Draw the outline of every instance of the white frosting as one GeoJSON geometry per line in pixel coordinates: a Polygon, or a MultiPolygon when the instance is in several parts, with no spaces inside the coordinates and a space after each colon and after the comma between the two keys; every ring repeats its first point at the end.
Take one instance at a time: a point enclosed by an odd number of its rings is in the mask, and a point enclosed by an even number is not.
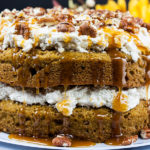
{"type": "Polygon", "coordinates": [[[138,33],[138,37],[140,40],[143,46],[149,49],[150,49],[150,43],[149,45],[150,41],[150,36],[148,31],[147,33],[147,29],[142,27],[141,29],[140,27],[140,32],[138,33]]]}
{"type": "MultiPolygon", "coordinates": [[[[29,24],[30,32],[30,37],[28,40],[24,39],[22,35],[17,35],[15,29],[16,24],[13,22],[12,15],[7,15],[4,17],[0,17],[0,22],[2,27],[0,29],[1,30],[0,39],[4,39],[5,40],[0,40],[0,48],[4,50],[8,48],[9,47],[20,47],[26,52],[30,51],[34,46],[39,47],[43,50],[46,50],[48,48],[54,48],[60,52],[74,50],[81,52],[88,52],[89,49],[98,50],[96,51],[102,52],[111,45],[109,38],[110,40],[110,38],[114,39],[115,43],[112,44],[119,45],[118,49],[123,52],[131,56],[134,61],[137,61],[141,52],[141,51],[136,44],[141,45],[149,50],[150,48],[150,35],[146,28],[142,27],[140,27],[140,31],[136,34],[131,34],[121,29],[118,29],[120,22],[120,18],[111,18],[113,19],[107,21],[110,21],[112,25],[110,27],[106,27],[111,29],[111,31],[119,31],[119,34],[116,34],[112,35],[112,33],[104,31],[103,28],[98,29],[96,25],[92,23],[93,18],[95,20],[94,21],[99,23],[99,21],[98,20],[91,17],[85,13],[78,15],[74,15],[73,22],[74,24],[81,20],[90,20],[91,22],[91,26],[97,30],[97,35],[94,39],[86,35],[80,35],[79,37],[79,25],[75,25],[75,32],[68,33],[58,32],[56,26],[58,25],[50,26],[42,26],[35,21],[34,23],[35,18],[32,16],[26,16],[23,11],[18,12],[20,11],[13,10],[12,12],[15,12],[18,16],[21,14],[27,18],[29,24]]],[[[38,18],[51,17],[51,14],[47,14],[43,16],[39,16],[38,18]]],[[[34,8],[36,9],[33,9],[35,14],[39,13],[40,9],[34,8]]],[[[62,13],[67,14],[68,10],[63,8],[62,13]]],[[[11,13],[11,11],[7,10],[4,12],[11,13]]]]}
{"type": "MultiPolygon", "coordinates": [[[[45,94],[41,94],[37,95],[25,90],[24,91],[8,86],[4,84],[0,83],[0,99],[8,100],[8,99],[13,101],[24,102],[28,104],[39,104],[43,105],[47,102],[48,104],[53,105],[57,108],[58,111],[63,113],[65,115],[71,115],[73,110],[77,105],[90,107],[97,108],[104,106],[109,107],[107,108],[112,108],[113,99],[117,94],[118,93],[116,89],[106,87],[100,88],[101,87],[91,88],[84,86],[77,86],[73,88],[66,91],[66,93],[59,90],[48,89],[48,90],[45,94]]],[[[146,91],[145,87],[142,87],[138,88],[134,88],[126,90],[123,90],[122,93],[126,95],[126,99],[128,106],[128,110],[132,109],[132,108],[136,107],[137,104],[139,104],[140,99],[146,99],[146,91]]],[[[149,99],[150,97],[150,87],[148,91],[149,99]]],[[[123,104],[124,100],[122,100],[123,104]]]]}

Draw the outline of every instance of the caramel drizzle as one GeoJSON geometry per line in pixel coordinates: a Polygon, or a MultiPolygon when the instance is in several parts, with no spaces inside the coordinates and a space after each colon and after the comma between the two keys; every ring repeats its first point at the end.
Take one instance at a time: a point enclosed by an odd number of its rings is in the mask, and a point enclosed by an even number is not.
{"type": "MultiPolygon", "coordinates": [[[[123,86],[126,84],[125,76],[126,78],[126,59],[122,58],[122,57],[119,53],[114,50],[108,52],[112,60],[113,76],[113,85],[117,86],[119,89],[119,91],[117,95],[114,100],[115,103],[120,103],[121,99],[122,91],[123,86]]],[[[112,120],[112,138],[110,138],[116,141],[120,141],[123,136],[121,129],[121,125],[122,119],[121,120],[122,113],[118,111],[114,111],[113,113],[112,120]]]]}
{"type": "MultiPolygon", "coordinates": [[[[124,59],[120,58],[114,58],[112,59],[113,71],[113,78],[114,86],[115,84],[118,88],[119,86],[119,93],[118,91],[119,97],[117,94],[116,98],[118,98],[118,102],[120,101],[122,90],[123,85],[127,84],[126,83],[125,79],[126,73],[125,74],[126,68],[126,61],[124,59]]],[[[124,135],[122,133],[121,130],[121,117],[122,113],[120,112],[115,111],[113,114],[112,123],[112,137],[117,138],[119,138],[124,135]]]]}
{"type": "Polygon", "coordinates": [[[116,110],[113,114],[112,119],[112,138],[118,138],[122,136],[123,135],[121,131],[121,112],[117,112],[116,110]]]}

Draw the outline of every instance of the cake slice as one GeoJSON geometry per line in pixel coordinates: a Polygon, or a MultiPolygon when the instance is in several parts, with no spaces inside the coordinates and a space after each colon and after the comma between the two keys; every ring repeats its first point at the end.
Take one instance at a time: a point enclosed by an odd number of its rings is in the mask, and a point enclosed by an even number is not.
{"type": "Polygon", "coordinates": [[[53,138],[52,143],[56,146],[71,146],[71,143],[74,139],[89,140],[93,142],[103,142],[107,144],[116,144],[127,145],[136,141],[140,132],[149,127],[149,102],[150,94],[149,85],[150,77],[149,73],[150,69],[149,65],[150,39],[150,25],[145,23],[140,18],[135,18],[127,12],[100,10],[87,10],[80,12],[76,10],[57,7],[50,9],[28,7],[20,11],[16,10],[5,10],[1,12],[0,21],[0,104],[0,130],[12,134],[17,134],[37,138],[53,138]]]}

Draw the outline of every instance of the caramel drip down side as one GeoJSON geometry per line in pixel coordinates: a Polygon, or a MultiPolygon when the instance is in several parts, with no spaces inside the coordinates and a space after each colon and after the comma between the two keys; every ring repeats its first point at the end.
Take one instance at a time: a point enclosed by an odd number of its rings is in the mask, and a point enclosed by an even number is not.
{"type": "MultiPolygon", "coordinates": [[[[120,103],[122,96],[121,98],[122,94],[122,88],[126,83],[125,77],[126,75],[126,61],[125,59],[120,57],[119,54],[114,51],[113,54],[114,55],[110,55],[112,59],[113,76],[113,81],[114,85],[118,87],[119,89],[119,91],[117,95],[114,99],[113,102],[114,106],[118,106],[119,102],[120,103]]],[[[118,110],[116,111],[113,113],[112,122],[112,137],[117,139],[118,141],[117,137],[118,138],[122,136],[121,127],[121,117],[122,113],[119,111],[117,111],[120,109],[112,108],[118,110]]],[[[120,104],[119,108],[121,106],[120,104]]]]}
{"type": "Polygon", "coordinates": [[[108,53],[110,56],[112,60],[113,76],[113,83],[119,90],[117,94],[114,98],[113,103],[113,108],[114,110],[112,118],[112,138],[105,142],[107,143],[105,144],[112,145],[112,143],[118,143],[118,145],[122,142],[123,134],[121,130],[122,116],[122,112],[126,111],[128,107],[127,102],[126,104],[122,103],[121,104],[122,98],[126,98],[122,93],[122,89],[123,87],[126,83],[126,78],[125,80],[126,74],[126,59],[121,56],[118,51],[113,50],[112,51],[108,51],[108,53]]]}
{"type": "Polygon", "coordinates": [[[116,57],[118,58],[113,58],[112,61],[113,75],[113,82],[114,84],[112,85],[119,87],[117,88],[122,88],[126,83],[125,77],[126,75],[126,60],[121,58],[120,58],[116,57]]]}
{"type": "Polygon", "coordinates": [[[118,138],[122,136],[121,127],[120,123],[121,125],[121,112],[116,112],[116,110],[113,114],[112,119],[112,138],[118,138]]]}

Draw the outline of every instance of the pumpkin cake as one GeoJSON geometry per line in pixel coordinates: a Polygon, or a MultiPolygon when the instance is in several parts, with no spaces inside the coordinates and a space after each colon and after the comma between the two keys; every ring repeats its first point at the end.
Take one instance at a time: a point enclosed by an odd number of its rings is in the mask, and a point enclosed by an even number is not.
{"type": "Polygon", "coordinates": [[[135,18],[128,12],[101,10],[90,10],[80,11],[57,7],[50,9],[28,7],[20,11],[14,9],[11,11],[7,9],[1,12],[0,17],[0,114],[0,130],[7,133],[38,138],[54,138],[52,142],[55,146],[71,146],[70,140],[75,138],[87,140],[94,142],[104,142],[108,144],[118,141],[123,145],[128,145],[137,140],[139,133],[144,139],[143,133],[147,133],[145,129],[149,127],[149,104],[150,92],[149,85],[150,77],[149,73],[150,69],[149,63],[150,41],[150,25],[145,23],[140,18],[135,18]]]}

